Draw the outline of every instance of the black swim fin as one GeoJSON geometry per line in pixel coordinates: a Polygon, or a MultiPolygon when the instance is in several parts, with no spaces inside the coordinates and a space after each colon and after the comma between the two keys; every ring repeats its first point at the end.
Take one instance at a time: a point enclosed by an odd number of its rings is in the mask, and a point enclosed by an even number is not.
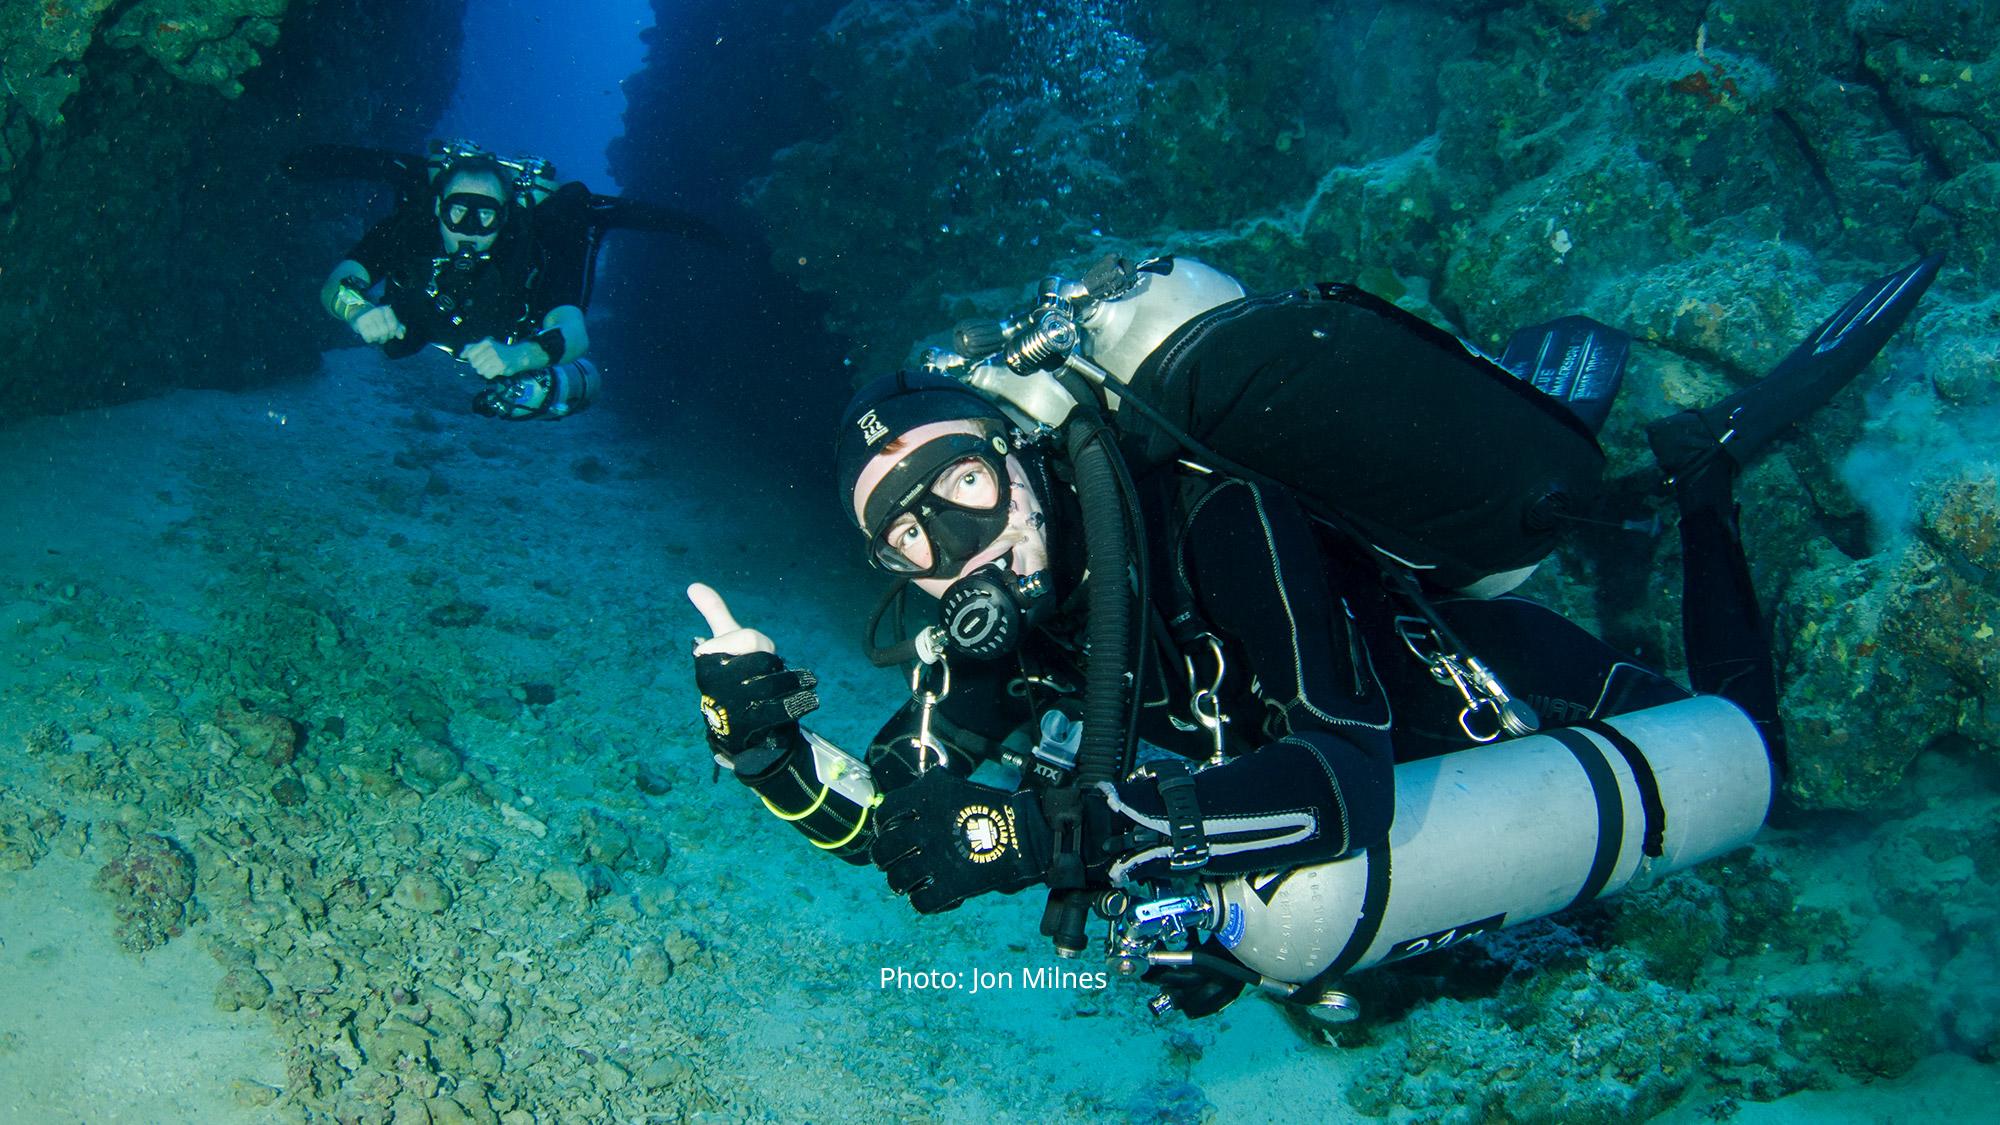
{"type": "Polygon", "coordinates": [[[732,242],[714,225],[699,217],[672,207],[629,198],[593,194],[588,202],[591,220],[596,230],[626,229],[655,231],[675,234],[694,242],[722,250],[732,249],[732,242]]]}
{"type": "Polygon", "coordinates": [[[390,150],[351,145],[329,143],[308,145],[291,151],[281,160],[281,167],[291,177],[303,180],[354,179],[378,181],[401,187],[424,174],[424,158],[390,150]]]}
{"type": "Polygon", "coordinates": [[[1625,332],[1586,317],[1568,316],[1515,331],[1498,362],[1509,372],[1566,405],[1595,434],[1602,430],[1621,384],[1632,338],[1625,332]]]}
{"type": "Polygon", "coordinates": [[[1867,366],[1904,322],[1939,271],[1944,256],[1936,252],[1907,267],[1873,281],[1824,322],[1763,379],[1705,408],[1670,415],[1646,426],[1649,443],[1670,480],[1690,476],[1721,454],[1739,469],[1746,466],[1791,426],[1821,407],[1867,366]]]}

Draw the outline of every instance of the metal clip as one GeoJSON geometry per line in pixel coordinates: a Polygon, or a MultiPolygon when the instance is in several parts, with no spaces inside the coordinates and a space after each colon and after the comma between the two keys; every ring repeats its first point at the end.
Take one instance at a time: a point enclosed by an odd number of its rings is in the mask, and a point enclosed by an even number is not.
{"type": "Polygon", "coordinates": [[[1223,760],[1225,743],[1224,726],[1230,720],[1221,707],[1219,693],[1227,673],[1226,662],[1220,640],[1212,634],[1203,633],[1201,639],[1206,641],[1215,663],[1215,674],[1209,685],[1203,688],[1198,681],[1193,657],[1184,657],[1188,685],[1191,693],[1190,710],[1195,724],[1209,733],[1212,745],[1212,755],[1208,764],[1213,765],[1223,760]]]}
{"type": "Polygon", "coordinates": [[[1396,629],[1404,644],[1428,669],[1436,681],[1454,688],[1466,704],[1457,715],[1458,724],[1470,740],[1481,744],[1493,742],[1505,734],[1520,736],[1532,733],[1539,728],[1539,722],[1532,710],[1514,700],[1504,689],[1493,674],[1475,659],[1460,657],[1446,650],[1426,623],[1416,618],[1397,618],[1396,629]],[[1491,730],[1475,724],[1474,719],[1485,711],[1492,711],[1491,730]],[[1430,650],[1419,644],[1417,635],[1421,630],[1430,650]]]}
{"type": "Polygon", "coordinates": [[[919,776],[928,771],[927,753],[935,753],[939,766],[948,765],[948,756],[945,748],[931,732],[932,717],[938,703],[948,696],[951,689],[949,665],[941,658],[934,663],[920,663],[911,670],[911,699],[919,704],[920,711],[918,731],[912,738],[916,761],[916,771],[919,776]],[[931,670],[937,671],[938,682],[935,690],[924,687],[924,681],[931,670]]]}
{"type": "MultiPolygon", "coordinates": [[[[1492,730],[1475,730],[1472,724],[1473,717],[1490,706],[1486,701],[1465,695],[1468,705],[1461,710],[1457,717],[1458,724],[1469,739],[1477,743],[1485,744],[1497,740],[1502,732],[1502,721],[1497,714],[1492,730]]],[[[1460,688],[1462,695],[1465,689],[1461,683],[1460,688]]]]}

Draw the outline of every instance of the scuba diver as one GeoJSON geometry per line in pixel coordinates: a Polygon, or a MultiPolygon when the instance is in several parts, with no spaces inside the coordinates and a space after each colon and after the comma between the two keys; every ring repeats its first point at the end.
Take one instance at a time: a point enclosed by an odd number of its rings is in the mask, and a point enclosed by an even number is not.
{"type": "Polygon", "coordinates": [[[463,141],[433,142],[427,158],[343,145],[314,145],[287,158],[287,170],[300,177],[377,179],[398,189],[397,208],[371,228],[330,273],[320,291],[323,308],[394,360],[433,345],[472,367],[488,384],[472,401],[476,413],[505,420],[560,419],[589,405],[598,393],[599,372],[585,356],[590,344],[584,317],[601,238],[615,226],[667,230],[713,244],[724,241],[711,225],[667,208],[592,193],[580,182],[558,183],[553,165],[537,157],[503,159],[463,141]]]}
{"type": "Polygon", "coordinates": [[[811,671],[787,667],[768,635],[738,624],[715,589],[689,588],[712,634],[693,649],[702,711],[715,759],[823,851],[878,867],[920,913],[948,910],[979,894],[1051,888],[1041,927],[1065,956],[1081,952],[1091,910],[1111,925],[1104,945],[1116,969],[1159,986],[1152,1008],[1207,1016],[1252,987],[1325,1020],[1352,1018],[1352,999],[1331,988],[1345,974],[1599,898],[1740,847],[1763,826],[1785,766],[1775,672],[1743,550],[1732,486],[1739,470],[1857,375],[1905,320],[1942,264],[1936,255],[1869,284],[1763,379],[1716,404],[1654,421],[1647,434],[1681,517],[1689,691],[1538,604],[1508,594],[1552,548],[1566,522],[1592,517],[1605,461],[1595,439],[1622,371],[1625,337],[1579,317],[1522,330],[1499,360],[1353,286],[1329,284],[1253,299],[1230,277],[1191,259],[1108,260],[1080,281],[1045,280],[1035,309],[1000,322],[963,324],[924,368],[872,381],[849,404],[836,442],[839,498],[876,567],[898,580],[867,626],[871,658],[910,667],[911,695],[858,760],[799,724],[820,703],[811,671]],[[881,637],[912,587],[936,601],[913,636],[881,637]]]}

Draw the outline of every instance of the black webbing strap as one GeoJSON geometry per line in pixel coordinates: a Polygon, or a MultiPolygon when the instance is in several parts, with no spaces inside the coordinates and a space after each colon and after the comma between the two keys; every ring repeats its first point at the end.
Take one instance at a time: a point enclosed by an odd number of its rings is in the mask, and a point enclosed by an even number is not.
{"type": "Polygon", "coordinates": [[[1284,1002],[1306,1006],[1316,1004],[1339,978],[1351,970],[1361,959],[1379,935],[1385,913],[1391,885],[1391,848],[1386,840],[1365,850],[1362,860],[1367,866],[1361,913],[1345,945],[1326,968],[1284,998],[1284,1002]]]}
{"type": "Polygon", "coordinates": [[[1148,767],[1154,778],[1157,791],[1163,803],[1171,844],[1169,868],[1176,873],[1199,869],[1208,863],[1210,852],[1196,796],[1195,780],[1185,763],[1166,759],[1148,767]]]}
{"type": "Polygon", "coordinates": [[[1642,749],[1624,733],[1603,720],[1588,718],[1572,724],[1592,732],[1603,738],[1621,753],[1633,775],[1640,797],[1645,822],[1643,852],[1648,857],[1661,858],[1663,850],[1666,816],[1656,776],[1642,749]]]}
{"type": "Polygon", "coordinates": [[[1614,870],[1622,842],[1624,821],[1623,800],[1616,778],[1602,752],[1585,734],[1571,728],[1553,728],[1543,732],[1569,750],[1583,769],[1591,787],[1598,815],[1596,847],[1589,872],[1581,888],[1564,910],[1588,903],[1602,893],[1614,870]]]}

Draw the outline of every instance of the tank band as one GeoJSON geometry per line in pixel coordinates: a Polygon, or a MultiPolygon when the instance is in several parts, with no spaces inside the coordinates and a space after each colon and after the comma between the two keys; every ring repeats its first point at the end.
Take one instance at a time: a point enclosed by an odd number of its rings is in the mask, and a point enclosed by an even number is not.
{"type": "Polygon", "coordinates": [[[1605,739],[1624,757],[1638,788],[1645,822],[1643,854],[1656,859],[1663,856],[1666,815],[1657,779],[1647,758],[1638,744],[1615,727],[1600,719],[1588,718],[1575,722],[1575,726],[1592,732],[1605,739]]]}
{"type": "Polygon", "coordinates": [[[1582,767],[1591,786],[1598,815],[1596,846],[1589,873],[1577,895],[1564,909],[1568,909],[1590,902],[1603,892],[1615,868],[1622,843],[1624,819],[1623,800],[1617,781],[1602,751],[1582,732],[1569,728],[1553,728],[1542,732],[1568,749],[1582,767]]]}
{"type": "Polygon", "coordinates": [[[1385,840],[1365,850],[1362,860],[1366,865],[1366,877],[1360,916],[1345,945],[1329,965],[1312,979],[1291,992],[1284,999],[1286,1003],[1311,1006],[1324,996],[1333,984],[1360,962],[1379,934],[1385,914],[1390,890],[1392,862],[1390,844],[1385,840]]]}

